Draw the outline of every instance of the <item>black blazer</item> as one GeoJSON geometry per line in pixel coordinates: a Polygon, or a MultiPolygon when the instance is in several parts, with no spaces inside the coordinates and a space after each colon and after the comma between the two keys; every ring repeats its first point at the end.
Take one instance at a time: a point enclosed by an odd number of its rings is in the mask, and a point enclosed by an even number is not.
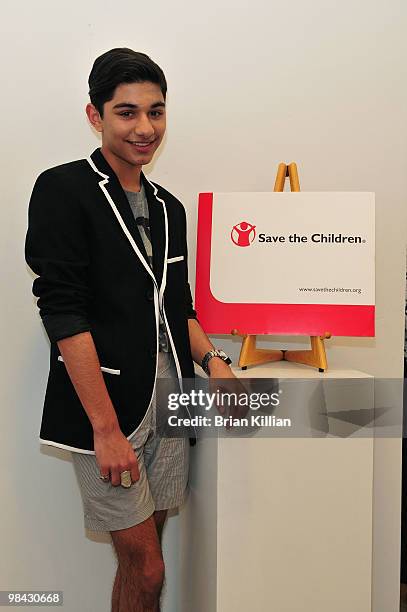
{"type": "Polygon", "coordinates": [[[45,397],[40,433],[40,442],[74,451],[94,454],[92,426],[68,375],[57,345],[59,339],[89,330],[94,340],[105,382],[124,435],[130,437],[141,422],[151,401],[155,385],[158,350],[158,326],[160,308],[165,322],[181,386],[183,378],[194,378],[194,370],[190,347],[187,319],[196,317],[188,281],[186,231],[186,217],[183,205],[170,193],[141,174],[148,201],[153,252],[153,271],[149,266],[145,249],[126,195],[117,177],[100,150],[96,149],[89,158],[66,163],[46,170],[37,177],[30,200],[25,250],[26,261],[37,277],[33,283],[33,294],[38,297],[39,312],[51,343],[50,368],[45,397]]]}

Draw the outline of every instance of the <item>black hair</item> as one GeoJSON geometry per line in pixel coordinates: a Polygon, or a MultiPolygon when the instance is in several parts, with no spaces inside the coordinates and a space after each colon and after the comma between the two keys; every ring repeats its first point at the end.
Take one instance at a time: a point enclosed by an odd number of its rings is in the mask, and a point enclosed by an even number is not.
{"type": "Polygon", "coordinates": [[[127,48],[113,48],[100,56],[95,60],[88,79],[90,100],[103,119],[103,107],[105,102],[109,101],[113,98],[116,87],[122,83],[145,82],[151,82],[159,85],[165,100],[166,97],[167,87],[165,76],[162,70],[150,57],[143,53],[127,48]]]}

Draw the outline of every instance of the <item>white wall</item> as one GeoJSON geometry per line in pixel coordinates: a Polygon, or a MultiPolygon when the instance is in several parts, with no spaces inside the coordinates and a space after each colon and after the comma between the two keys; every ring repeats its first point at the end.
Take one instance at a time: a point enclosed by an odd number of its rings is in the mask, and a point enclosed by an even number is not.
{"type": "MultiPolygon", "coordinates": [[[[169,84],[167,137],[160,154],[150,171],[152,177],[182,198],[188,211],[191,281],[194,273],[197,192],[201,191],[272,190],[278,161],[297,161],[302,190],[364,190],[377,192],[377,336],[373,339],[334,338],[327,343],[329,364],[361,369],[380,376],[401,376],[403,327],[406,166],[407,155],[406,6],[404,0],[319,0],[282,3],[263,0],[195,3],[183,0],[136,3],[123,0],[115,4],[93,0],[62,3],[48,0],[14,3],[3,0],[0,43],[3,79],[0,106],[2,120],[0,157],[3,193],[0,225],[2,252],[2,394],[0,462],[2,471],[1,588],[65,589],[66,610],[107,610],[114,564],[109,544],[87,540],[82,528],[82,512],[69,456],[39,449],[37,439],[48,364],[48,344],[31,295],[32,278],[23,259],[28,201],[36,175],[46,167],[88,155],[100,143],[86,123],[87,79],[94,57],[114,46],[127,46],[149,53],[165,70],[169,84]]],[[[377,444],[377,515],[381,518],[375,533],[375,611],[395,612],[397,598],[400,442],[395,439],[377,444]]],[[[175,582],[169,579],[166,611],[176,612],[175,582]]],[[[237,340],[215,339],[237,358],[237,340]]],[[[177,519],[172,519],[166,538],[171,549],[177,533],[177,519]]],[[[282,270],[273,270],[275,283],[282,270]]],[[[284,345],[297,346],[285,338],[284,345]]]]}

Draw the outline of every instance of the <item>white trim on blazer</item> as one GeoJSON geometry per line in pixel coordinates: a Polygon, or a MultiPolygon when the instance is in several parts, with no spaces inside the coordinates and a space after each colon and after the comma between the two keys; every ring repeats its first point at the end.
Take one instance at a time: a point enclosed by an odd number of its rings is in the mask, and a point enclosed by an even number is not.
{"type": "MultiPolygon", "coordinates": [[[[104,372],[116,375],[120,375],[120,371],[119,369],[115,369],[103,366],[100,366],[101,371],[105,371],[104,372]]],[[[58,361],[64,362],[62,355],[59,355],[58,357],[58,361]]]]}
{"type": "MultiPolygon", "coordinates": [[[[105,186],[109,181],[110,177],[98,169],[90,156],[86,159],[94,171],[104,179],[99,182],[99,186],[113,210],[113,211],[132,247],[145,268],[153,280],[154,286],[154,300],[156,319],[156,371],[153,389],[149,404],[150,407],[155,390],[157,377],[158,357],[159,317],[159,311],[164,321],[170,342],[176,367],[181,392],[183,392],[182,374],[175,346],[167,319],[163,302],[163,296],[166,284],[167,271],[168,241],[168,220],[165,202],[163,199],[157,196],[158,190],[156,186],[146,177],[147,181],[153,189],[156,200],[161,203],[163,208],[165,228],[165,242],[163,272],[160,289],[153,272],[141,253],[123,220],[114,202],[105,186]],[[155,297],[158,291],[158,305],[155,297]]],[[[139,426],[143,423],[145,416],[139,426]]],[[[179,258],[170,258],[174,260],[179,258]]]]}

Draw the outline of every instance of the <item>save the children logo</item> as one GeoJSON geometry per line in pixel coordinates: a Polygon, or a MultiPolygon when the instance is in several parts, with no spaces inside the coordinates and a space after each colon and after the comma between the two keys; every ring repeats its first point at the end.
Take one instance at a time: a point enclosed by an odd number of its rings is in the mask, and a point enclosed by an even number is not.
{"type": "Polygon", "coordinates": [[[238,246],[243,247],[249,246],[254,241],[256,234],[256,226],[251,224],[246,221],[242,221],[231,228],[231,239],[234,244],[238,246]]]}
{"type": "Polygon", "coordinates": [[[303,235],[295,233],[286,235],[278,234],[274,234],[256,233],[256,226],[246,221],[243,221],[233,226],[230,235],[232,242],[237,246],[242,247],[246,247],[251,245],[257,237],[256,243],[263,244],[271,244],[280,245],[285,243],[296,244],[313,243],[317,245],[326,244],[366,244],[368,240],[364,237],[359,235],[347,235],[340,233],[313,233],[310,235],[303,235]]]}

